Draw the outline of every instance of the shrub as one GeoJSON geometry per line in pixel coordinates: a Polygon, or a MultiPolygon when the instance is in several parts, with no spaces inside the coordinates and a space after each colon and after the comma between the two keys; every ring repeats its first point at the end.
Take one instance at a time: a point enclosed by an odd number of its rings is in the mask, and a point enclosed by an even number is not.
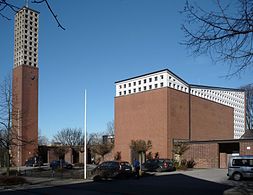
{"type": "Polygon", "coordinates": [[[196,162],[192,159],[186,162],[188,163],[186,164],[187,168],[193,168],[196,164],[196,162]]]}
{"type": "Polygon", "coordinates": [[[185,159],[181,160],[181,162],[180,169],[185,170],[187,169],[187,161],[188,160],[185,159]]]}
{"type": "Polygon", "coordinates": [[[114,156],[114,160],[116,160],[120,161],[121,159],[121,152],[117,151],[115,155],[114,156]]]}
{"type": "Polygon", "coordinates": [[[146,155],[146,159],[151,160],[153,157],[152,152],[150,152],[146,155]]]}
{"type": "Polygon", "coordinates": [[[16,185],[21,184],[28,183],[26,179],[22,177],[14,176],[10,176],[8,177],[0,177],[0,185],[16,185]]]}

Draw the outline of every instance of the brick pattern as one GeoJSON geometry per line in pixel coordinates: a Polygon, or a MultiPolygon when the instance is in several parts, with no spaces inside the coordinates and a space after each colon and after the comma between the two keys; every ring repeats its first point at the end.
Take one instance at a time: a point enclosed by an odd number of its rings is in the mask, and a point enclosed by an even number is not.
{"type": "MultiPolygon", "coordinates": [[[[17,67],[13,69],[13,93],[12,91],[13,97],[13,132],[16,136],[20,136],[22,140],[29,141],[33,141],[33,143],[26,144],[20,148],[20,153],[21,165],[24,165],[25,161],[36,154],[38,147],[38,74],[39,76],[38,68],[23,65],[17,67]]],[[[15,146],[12,150],[13,160],[14,164],[18,165],[18,160],[17,149],[15,146]]]]}
{"type": "Polygon", "coordinates": [[[240,154],[243,155],[253,155],[253,140],[249,141],[241,141],[240,144],[240,154]]]}
{"type": "MultiPolygon", "coordinates": [[[[197,97],[190,96],[186,93],[169,88],[161,88],[140,93],[123,96],[115,98],[115,151],[121,151],[122,159],[125,160],[131,161],[131,152],[129,147],[131,140],[141,139],[147,141],[149,138],[152,142],[152,154],[159,152],[161,158],[172,158],[173,156],[172,152],[173,140],[178,139],[204,140],[219,139],[233,139],[233,110],[232,108],[197,97]],[[191,102],[191,115],[189,108],[189,102],[191,102]],[[189,125],[191,125],[191,132],[189,132],[189,125]],[[191,119],[191,123],[189,123],[189,118],[191,119]]],[[[214,167],[219,162],[208,162],[203,158],[199,158],[199,164],[205,164],[214,167]]],[[[204,146],[198,150],[208,152],[208,154],[214,154],[204,146]]],[[[215,156],[210,156],[211,159],[218,158],[218,153],[216,148],[215,156]]]]}
{"type": "Polygon", "coordinates": [[[196,163],[195,169],[196,168],[215,168],[219,167],[219,145],[216,143],[211,143],[207,144],[190,144],[190,146],[189,150],[186,151],[182,158],[183,159],[189,160],[193,159],[196,163]]]}

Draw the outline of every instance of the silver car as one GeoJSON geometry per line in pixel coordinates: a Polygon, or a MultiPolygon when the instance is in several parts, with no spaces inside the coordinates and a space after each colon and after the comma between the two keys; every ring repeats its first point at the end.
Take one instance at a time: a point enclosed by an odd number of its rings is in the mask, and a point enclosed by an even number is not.
{"type": "Polygon", "coordinates": [[[238,181],[244,178],[253,178],[253,156],[232,156],[229,160],[228,167],[228,171],[227,176],[232,179],[238,181]]]}

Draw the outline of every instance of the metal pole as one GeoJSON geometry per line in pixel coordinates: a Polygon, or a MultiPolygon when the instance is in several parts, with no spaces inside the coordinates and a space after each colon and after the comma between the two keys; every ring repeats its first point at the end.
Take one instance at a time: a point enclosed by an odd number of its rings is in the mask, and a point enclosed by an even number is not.
{"type": "Polygon", "coordinates": [[[86,110],[87,112],[86,107],[87,109],[86,95],[86,91],[85,89],[84,100],[84,104],[85,102],[84,108],[85,106],[84,111],[84,179],[87,179],[87,172],[86,167],[87,169],[87,164],[86,160],[88,159],[86,159],[87,153],[86,143],[87,127],[87,121],[86,121],[87,119],[86,110]]]}

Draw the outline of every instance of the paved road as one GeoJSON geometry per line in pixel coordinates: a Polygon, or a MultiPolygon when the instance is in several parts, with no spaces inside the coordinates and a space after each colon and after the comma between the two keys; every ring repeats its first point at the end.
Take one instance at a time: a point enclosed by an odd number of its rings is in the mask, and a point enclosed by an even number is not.
{"type": "Polygon", "coordinates": [[[170,194],[174,194],[178,195],[185,194],[217,195],[222,194],[227,189],[232,187],[226,182],[227,180],[226,176],[224,177],[225,170],[215,169],[204,170],[197,170],[181,172],[167,173],[160,173],[153,176],[144,177],[138,180],[134,179],[122,180],[116,180],[97,182],[92,182],[58,186],[50,187],[43,186],[39,186],[35,189],[25,189],[17,191],[6,191],[0,194],[22,194],[26,195],[35,194],[59,194],[63,195],[66,194],[70,195],[79,194],[96,194],[94,195],[103,194],[170,194]]]}

